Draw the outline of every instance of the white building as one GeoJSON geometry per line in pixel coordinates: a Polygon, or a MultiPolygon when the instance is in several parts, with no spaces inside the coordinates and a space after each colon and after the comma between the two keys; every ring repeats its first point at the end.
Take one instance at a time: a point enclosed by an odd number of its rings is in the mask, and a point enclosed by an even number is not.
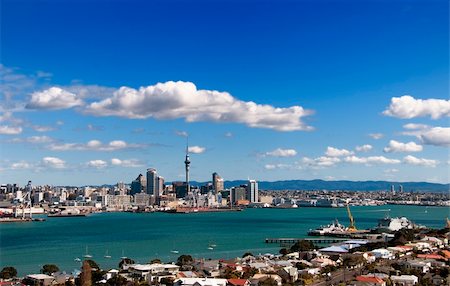
{"type": "Polygon", "coordinates": [[[393,285],[410,286],[414,285],[418,283],[418,277],[414,275],[406,275],[396,276],[394,275],[390,277],[391,282],[392,280],[393,285]]]}
{"type": "Polygon", "coordinates": [[[227,284],[227,279],[209,278],[180,278],[174,281],[174,286],[222,286],[226,286],[227,284]]]}

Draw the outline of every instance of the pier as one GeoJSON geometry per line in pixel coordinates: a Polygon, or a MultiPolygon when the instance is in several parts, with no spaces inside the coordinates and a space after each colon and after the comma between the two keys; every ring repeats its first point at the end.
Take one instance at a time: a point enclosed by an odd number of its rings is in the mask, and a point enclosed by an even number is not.
{"type": "Polygon", "coordinates": [[[342,242],[348,240],[348,238],[266,238],[264,242],[268,244],[271,243],[275,243],[280,245],[281,246],[290,246],[301,240],[311,241],[314,245],[323,244],[329,244],[342,242]]]}

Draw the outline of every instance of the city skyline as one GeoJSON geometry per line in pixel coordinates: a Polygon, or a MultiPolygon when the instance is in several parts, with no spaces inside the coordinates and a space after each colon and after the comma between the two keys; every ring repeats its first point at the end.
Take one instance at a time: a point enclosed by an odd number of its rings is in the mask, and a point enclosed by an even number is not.
{"type": "Polygon", "coordinates": [[[94,1],[90,2],[60,1],[15,1],[3,0],[1,12],[2,38],[0,128],[1,152],[0,171],[1,183],[71,185],[108,184],[121,181],[129,184],[149,168],[154,168],[168,181],[185,181],[186,137],[189,136],[190,181],[211,181],[211,174],[217,172],[223,180],[254,179],[258,181],[272,181],[292,179],[419,181],[449,183],[450,110],[449,89],[449,52],[448,1],[369,1],[364,3],[323,1],[277,2],[250,1],[242,2],[157,2],[94,1]]]}

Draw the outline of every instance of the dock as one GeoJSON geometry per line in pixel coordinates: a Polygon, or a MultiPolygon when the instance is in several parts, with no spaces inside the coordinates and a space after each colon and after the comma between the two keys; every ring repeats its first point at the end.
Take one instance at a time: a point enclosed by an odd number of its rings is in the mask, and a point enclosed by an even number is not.
{"type": "Polygon", "coordinates": [[[274,244],[278,244],[283,247],[286,246],[290,246],[294,244],[299,241],[304,240],[312,242],[314,245],[323,244],[329,244],[342,242],[348,240],[348,238],[336,238],[332,237],[334,238],[267,238],[265,239],[265,243],[270,244],[268,243],[274,244]]]}

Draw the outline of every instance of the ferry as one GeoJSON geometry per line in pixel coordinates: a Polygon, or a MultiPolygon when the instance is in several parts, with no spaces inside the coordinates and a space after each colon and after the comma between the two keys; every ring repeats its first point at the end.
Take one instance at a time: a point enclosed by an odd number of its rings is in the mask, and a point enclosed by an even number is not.
{"type": "Polygon", "coordinates": [[[384,218],[379,220],[378,223],[377,227],[374,229],[378,232],[394,232],[404,228],[409,229],[419,228],[423,228],[423,226],[418,225],[414,223],[405,217],[398,217],[392,218],[388,216],[384,218]]]}

